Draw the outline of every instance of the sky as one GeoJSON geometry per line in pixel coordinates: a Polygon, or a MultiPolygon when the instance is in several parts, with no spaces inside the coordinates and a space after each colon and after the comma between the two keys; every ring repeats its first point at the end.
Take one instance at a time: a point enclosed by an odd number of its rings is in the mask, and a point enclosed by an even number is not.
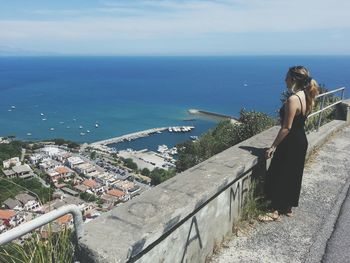
{"type": "Polygon", "coordinates": [[[0,55],[125,55],[129,56],[138,55],[287,55],[350,55],[350,0],[185,0],[61,0],[57,1],[37,0],[0,0],[0,55]]]}

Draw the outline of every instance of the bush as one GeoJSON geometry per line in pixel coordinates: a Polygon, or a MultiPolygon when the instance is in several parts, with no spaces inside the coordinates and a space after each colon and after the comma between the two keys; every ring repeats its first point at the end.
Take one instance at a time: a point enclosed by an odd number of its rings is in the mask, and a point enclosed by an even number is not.
{"type": "Polygon", "coordinates": [[[138,167],[136,163],[130,158],[125,159],[123,160],[126,167],[127,167],[133,170],[133,171],[137,171],[138,167]]]}
{"type": "Polygon", "coordinates": [[[153,185],[157,185],[163,182],[172,177],[176,174],[175,171],[176,170],[168,170],[168,171],[163,169],[157,168],[156,168],[150,173],[151,183],[153,185]]]}
{"type": "Polygon", "coordinates": [[[149,176],[150,174],[150,170],[148,168],[144,168],[141,170],[141,174],[145,176],[149,176]]]}
{"type": "Polygon", "coordinates": [[[179,172],[183,171],[236,144],[251,137],[276,124],[275,120],[263,113],[252,111],[241,110],[239,121],[238,123],[232,124],[230,120],[221,122],[213,129],[202,135],[199,140],[194,142],[190,141],[177,145],[178,151],[178,159],[176,163],[176,171],[179,172]]]}
{"type": "Polygon", "coordinates": [[[49,236],[47,240],[41,240],[40,234],[36,233],[32,234],[32,237],[25,242],[23,246],[14,243],[10,243],[0,247],[0,262],[6,263],[23,262],[47,263],[64,262],[73,262],[74,252],[75,248],[72,242],[72,232],[68,229],[64,229],[58,233],[53,233],[49,231],[49,236]]]}
{"type": "Polygon", "coordinates": [[[97,200],[97,197],[95,195],[87,193],[88,192],[84,192],[80,194],[80,198],[85,201],[88,202],[93,202],[97,200]]]}

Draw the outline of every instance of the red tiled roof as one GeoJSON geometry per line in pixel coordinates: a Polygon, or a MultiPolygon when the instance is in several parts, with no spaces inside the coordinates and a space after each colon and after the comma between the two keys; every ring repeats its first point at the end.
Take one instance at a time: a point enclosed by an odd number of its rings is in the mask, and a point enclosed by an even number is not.
{"type": "Polygon", "coordinates": [[[115,196],[116,197],[121,198],[125,196],[125,193],[122,191],[115,189],[111,190],[110,190],[106,193],[109,195],[115,196]]]}
{"type": "Polygon", "coordinates": [[[4,220],[8,220],[15,216],[16,214],[16,212],[12,210],[4,210],[0,209],[0,219],[4,220]]]}
{"type": "Polygon", "coordinates": [[[89,179],[88,180],[84,180],[82,184],[90,188],[93,188],[97,186],[98,184],[95,180],[89,179]]]}
{"type": "Polygon", "coordinates": [[[65,174],[69,172],[69,169],[67,167],[61,166],[57,168],[56,167],[55,171],[60,174],[65,174]]]}

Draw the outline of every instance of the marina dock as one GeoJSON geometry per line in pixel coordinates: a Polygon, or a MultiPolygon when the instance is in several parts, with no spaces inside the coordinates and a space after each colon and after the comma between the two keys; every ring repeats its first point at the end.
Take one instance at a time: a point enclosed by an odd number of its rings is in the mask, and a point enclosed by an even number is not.
{"type": "Polygon", "coordinates": [[[90,144],[91,147],[97,147],[95,148],[106,146],[110,144],[117,143],[124,141],[130,141],[139,138],[148,136],[155,133],[160,133],[164,131],[175,132],[188,132],[195,128],[194,126],[173,126],[169,127],[166,127],[154,128],[137,132],[132,133],[121,136],[108,139],[95,142],[90,144]]]}

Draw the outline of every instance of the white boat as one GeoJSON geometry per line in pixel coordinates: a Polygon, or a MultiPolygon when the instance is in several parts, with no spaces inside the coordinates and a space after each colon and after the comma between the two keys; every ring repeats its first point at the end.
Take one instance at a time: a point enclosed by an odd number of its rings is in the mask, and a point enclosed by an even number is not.
{"type": "Polygon", "coordinates": [[[63,124],[65,123],[62,121],[58,123],[63,124]]]}
{"type": "Polygon", "coordinates": [[[10,112],[13,110],[9,109],[7,110],[10,112]]]}
{"type": "Polygon", "coordinates": [[[189,137],[193,140],[198,140],[198,136],[191,136],[189,137]]]}
{"type": "Polygon", "coordinates": [[[157,151],[163,154],[164,153],[168,150],[168,149],[167,145],[159,145],[157,151]]]}
{"type": "Polygon", "coordinates": [[[65,127],[68,129],[70,129],[70,126],[65,127]]]}
{"type": "Polygon", "coordinates": [[[15,106],[11,106],[12,110],[13,109],[17,108],[15,106]]]}
{"type": "Polygon", "coordinates": [[[79,128],[80,129],[84,128],[80,125],[79,128]]]}
{"type": "Polygon", "coordinates": [[[97,128],[100,126],[96,123],[95,126],[97,128]]]}
{"type": "Polygon", "coordinates": [[[169,127],[168,130],[170,132],[172,132],[173,131],[171,127],[169,127]]]}
{"type": "Polygon", "coordinates": [[[54,128],[50,128],[50,131],[54,131],[55,129],[54,128]]]}
{"type": "Polygon", "coordinates": [[[32,134],[31,133],[27,133],[27,136],[31,136],[32,134]]]}
{"type": "Polygon", "coordinates": [[[44,116],[44,113],[40,113],[41,116],[44,116]]]}
{"type": "Polygon", "coordinates": [[[160,131],[155,132],[159,134],[163,132],[160,131]]]}
{"type": "Polygon", "coordinates": [[[90,133],[90,130],[85,131],[88,133],[90,133]]]}
{"type": "Polygon", "coordinates": [[[83,136],[86,134],[82,132],[81,131],[80,135],[83,136]]]}

